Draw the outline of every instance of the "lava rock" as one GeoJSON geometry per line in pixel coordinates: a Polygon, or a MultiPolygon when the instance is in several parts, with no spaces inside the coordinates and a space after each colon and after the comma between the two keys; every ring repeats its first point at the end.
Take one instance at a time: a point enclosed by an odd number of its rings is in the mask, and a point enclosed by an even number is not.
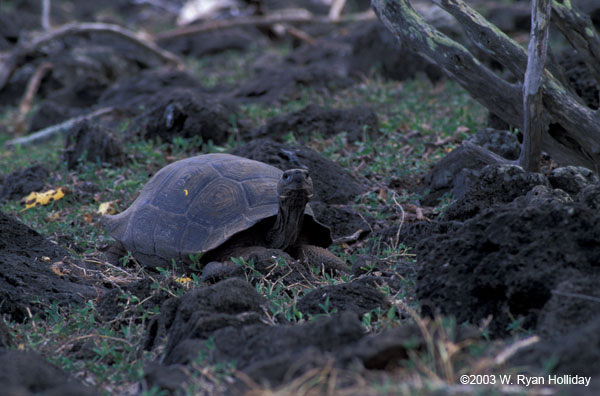
{"type": "Polygon", "coordinates": [[[554,169],[548,177],[552,187],[561,189],[570,194],[575,195],[580,192],[583,188],[590,184],[598,184],[599,180],[593,171],[583,167],[571,166],[567,166],[554,169]]]}
{"type": "Polygon", "coordinates": [[[520,144],[516,135],[506,130],[501,130],[490,128],[486,128],[481,130],[467,140],[486,149],[499,155],[504,158],[511,160],[515,160],[519,158],[520,152],[520,144]]]}

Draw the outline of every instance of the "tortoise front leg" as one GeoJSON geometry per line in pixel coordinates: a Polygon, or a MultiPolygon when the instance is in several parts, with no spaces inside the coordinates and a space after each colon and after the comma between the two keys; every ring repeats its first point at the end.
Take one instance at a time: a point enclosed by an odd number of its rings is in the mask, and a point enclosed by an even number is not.
{"type": "Polygon", "coordinates": [[[312,267],[320,268],[322,265],[326,271],[333,273],[340,272],[345,273],[349,273],[349,270],[344,261],[343,261],[328,250],[324,248],[312,245],[302,244],[294,248],[292,252],[291,251],[292,256],[304,262],[312,267]]]}

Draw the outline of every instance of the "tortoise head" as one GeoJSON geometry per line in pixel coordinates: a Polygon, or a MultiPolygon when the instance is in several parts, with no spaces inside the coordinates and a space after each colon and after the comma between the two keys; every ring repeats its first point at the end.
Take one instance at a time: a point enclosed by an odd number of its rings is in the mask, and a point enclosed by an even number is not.
{"type": "Polygon", "coordinates": [[[278,183],[277,190],[280,201],[294,200],[293,201],[299,200],[307,202],[313,197],[313,183],[308,171],[304,169],[292,169],[284,172],[283,173],[278,183]]]}

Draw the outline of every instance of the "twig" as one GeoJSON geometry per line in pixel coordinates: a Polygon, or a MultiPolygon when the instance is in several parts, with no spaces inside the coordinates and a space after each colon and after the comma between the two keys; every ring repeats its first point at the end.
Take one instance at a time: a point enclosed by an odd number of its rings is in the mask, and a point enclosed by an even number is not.
{"type": "Polygon", "coordinates": [[[42,45],[65,36],[86,33],[102,33],[111,34],[129,41],[153,53],[162,60],[167,63],[173,64],[180,69],[184,69],[184,63],[178,56],[157,46],[154,42],[148,40],[133,32],[115,24],[99,23],[70,23],[43,33],[28,41],[20,42],[12,51],[0,58],[0,90],[2,90],[16,69],[24,62],[27,57],[39,49],[42,45]]]}
{"type": "Polygon", "coordinates": [[[47,31],[50,30],[51,26],[50,21],[50,11],[51,7],[50,0],[42,0],[42,7],[41,24],[43,29],[47,31]]]}
{"type": "Polygon", "coordinates": [[[600,303],[600,298],[583,294],[581,293],[572,293],[568,292],[552,291],[552,295],[553,294],[566,297],[577,298],[586,300],[594,302],[600,303]]]}
{"type": "Polygon", "coordinates": [[[293,26],[288,24],[283,24],[285,25],[282,25],[286,33],[295,38],[305,42],[309,44],[310,45],[314,45],[316,44],[316,40],[311,36],[307,33],[293,26]]]}
{"type": "Polygon", "coordinates": [[[525,339],[516,342],[512,344],[507,348],[502,351],[494,360],[495,365],[501,365],[503,364],[520,350],[524,348],[534,344],[540,341],[540,338],[537,336],[532,336],[525,339]]]}
{"type": "Polygon", "coordinates": [[[346,2],[346,0],[334,0],[332,3],[328,16],[330,19],[335,20],[339,19],[346,2]]]}
{"type": "Polygon", "coordinates": [[[541,153],[542,135],[545,125],[543,118],[542,87],[544,68],[547,54],[551,5],[551,0],[531,0],[531,32],[528,50],[528,59],[523,88],[523,105],[524,125],[523,132],[524,138],[518,164],[527,171],[538,172],[541,153]]]}
{"type": "Polygon", "coordinates": [[[247,26],[267,26],[279,23],[320,23],[324,24],[333,23],[345,23],[349,22],[371,20],[375,19],[374,12],[370,11],[354,14],[350,14],[336,20],[333,20],[328,17],[316,17],[306,13],[291,15],[282,15],[278,14],[274,15],[256,16],[225,20],[210,21],[199,25],[188,26],[167,31],[155,35],[155,41],[164,40],[193,35],[210,31],[247,26]]]}
{"type": "Polygon", "coordinates": [[[353,242],[357,241],[360,237],[364,231],[364,230],[360,229],[350,235],[339,237],[340,238],[335,238],[332,243],[334,245],[340,245],[344,243],[353,242]]]}
{"type": "Polygon", "coordinates": [[[53,64],[49,62],[42,62],[37,68],[29,81],[24,95],[20,103],[14,129],[19,134],[25,130],[25,121],[27,113],[30,111],[34,97],[38,90],[42,80],[45,76],[52,68],[53,64]]]}
{"type": "Polygon", "coordinates": [[[72,118],[61,123],[43,129],[39,131],[21,138],[11,140],[6,142],[5,146],[25,145],[42,142],[47,140],[58,134],[64,133],[78,123],[85,120],[90,120],[97,117],[108,114],[116,110],[112,107],[106,107],[84,115],[72,118]]]}

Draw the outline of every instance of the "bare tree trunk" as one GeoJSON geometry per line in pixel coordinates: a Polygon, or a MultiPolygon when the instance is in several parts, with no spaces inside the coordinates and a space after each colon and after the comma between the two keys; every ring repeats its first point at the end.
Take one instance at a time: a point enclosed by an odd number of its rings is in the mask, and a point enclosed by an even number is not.
{"type": "MultiPolygon", "coordinates": [[[[372,0],[372,6],[385,26],[406,46],[437,64],[451,78],[455,80],[488,109],[510,124],[523,129],[524,113],[522,104],[523,92],[522,84],[527,64],[527,53],[519,45],[461,0],[432,0],[456,18],[472,41],[513,73],[522,82],[510,83],[497,75],[472,55],[466,48],[429,25],[412,7],[409,0],[372,0]]],[[[542,149],[547,152],[559,163],[565,165],[580,165],[598,171],[600,167],[600,112],[588,108],[579,97],[561,83],[561,78],[554,75],[553,70],[560,70],[560,66],[549,59],[543,73],[542,90],[543,112],[541,117],[544,124],[553,126],[553,135],[545,131],[542,135],[542,149]]],[[[574,18],[577,12],[572,6],[552,15],[554,21],[560,25],[559,18],[574,18]]],[[[597,35],[591,34],[586,42],[592,46],[597,35]]],[[[592,25],[585,25],[584,31],[594,30],[592,25]]],[[[555,0],[552,4],[554,12],[557,4],[555,0]]],[[[600,59],[595,60],[600,65],[600,59]]]]}
{"type": "Polygon", "coordinates": [[[542,120],[543,109],[541,85],[548,45],[548,38],[551,8],[551,0],[532,0],[531,11],[531,32],[528,50],[528,58],[527,67],[524,79],[523,96],[524,126],[523,130],[524,138],[518,164],[526,170],[535,172],[539,170],[539,163],[541,152],[541,140],[542,134],[546,127],[542,120]]]}

